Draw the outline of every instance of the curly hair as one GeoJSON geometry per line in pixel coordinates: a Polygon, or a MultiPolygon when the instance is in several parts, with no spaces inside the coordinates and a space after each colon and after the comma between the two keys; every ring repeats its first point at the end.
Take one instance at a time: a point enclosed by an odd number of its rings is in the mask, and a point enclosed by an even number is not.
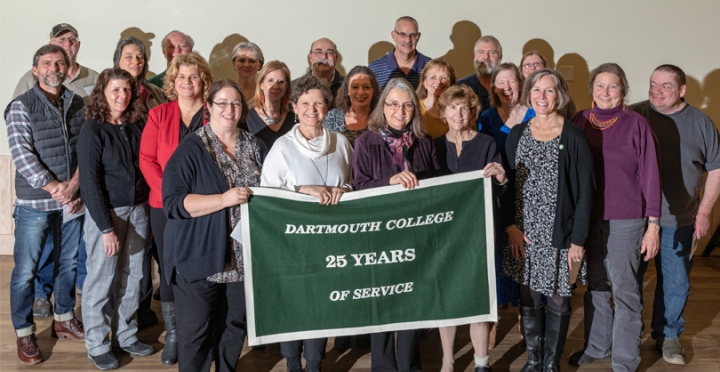
{"type": "Polygon", "coordinates": [[[96,120],[102,122],[110,121],[111,111],[105,95],[105,90],[111,81],[116,80],[128,81],[131,89],[131,97],[127,107],[121,117],[121,122],[134,123],[143,120],[145,116],[144,111],[144,105],[138,96],[137,86],[131,74],[128,72],[119,68],[104,69],[99,76],[96,84],[89,98],[89,102],[85,111],[85,118],[91,120],[96,120]]]}
{"type": "Polygon", "coordinates": [[[379,100],[381,93],[376,76],[372,70],[365,66],[358,65],[352,68],[345,77],[337,93],[335,100],[335,107],[344,113],[348,113],[351,109],[351,103],[349,95],[350,86],[350,82],[354,76],[360,74],[368,76],[370,79],[373,90],[373,97],[370,106],[370,111],[374,110],[379,100]]]}
{"type": "Polygon", "coordinates": [[[467,104],[470,110],[470,123],[476,123],[480,112],[481,107],[479,99],[472,89],[466,85],[455,85],[450,87],[444,92],[442,94],[439,99],[439,104],[442,120],[446,121],[444,114],[446,107],[457,101],[461,101],[467,104]]]}
{"type": "Polygon", "coordinates": [[[311,90],[316,89],[322,93],[326,106],[329,107],[332,101],[332,94],[328,84],[326,81],[311,75],[306,75],[301,78],[294,84],[291,96],[290,97],[290,103],[297,104],[299,98],[311,90]]]}
{"type": "Polygon", "coordinates": [[[187,54],[175,56],[167,69],[163,81],[163,92],[169,101],[177,100],[178,96],[175,87],[175,82],[181,66],[186,66],[195,67],[198,71],[203,84],[203,101],[207,100],[210,89],[213,83],[212,73],[208,63],[198,52],[191,52],[187,54]]]}

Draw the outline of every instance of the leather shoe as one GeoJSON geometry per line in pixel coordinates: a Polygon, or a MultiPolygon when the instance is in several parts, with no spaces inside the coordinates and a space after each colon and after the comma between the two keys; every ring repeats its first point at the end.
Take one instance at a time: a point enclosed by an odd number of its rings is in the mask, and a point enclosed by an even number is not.
{"type": "Polygon", "coordinates": [[[42,357],[39,348],[37,344],[37,340],[34,334],[29,335],[21,337],[17,337],[17,359],[20,364],[28,366],[37,364],[42,362],[42,357]]]}
{"type": "Polygon", "coordinates": [[[33,303],[33,316],[36,318],[48,317],[53,314],[52,305],[47,298],[36,298],[33,303]]]}
{"type": "Polygon", "coordinates": [[[88,354],[88,358],[93,361],[93,362],[99,370],[111,370],[119,368],[119,361],[114,355],[111,350],[105,353],[97,356],[92,356],[88,354]]]}
{"type": "Polygon", "coordinates": [[[55,338],[68,338],[74,341],[83,342],[85,341],[85,335],[83,325],[80,321],[75,318],[64,322],[53,320],[51,336],[55,338]]]}
{"type": "Polygon", "coordinates": [[[132,355],[137,356],[142,356],[142,357],[151,355],[155,352],[154,348],[150,345],[137,341],[132,344],[128,346],[122,347],[122,350],[132,355]]]}
{"type": "Polygon", "coordinates": [[[150,309],[146,309],[142,310],[137,310],[137,318],[138,326],[139,330],[146,329],[155,325],[158,324],[159,320],[155,312],[150,309]]]}
{"type": "Polygon", "coordinates": [[[474,371],[477,372],[491,372],[491,370],[490,366],[486,366],[480,367],[481,366],[476,366],[474,371]]]}

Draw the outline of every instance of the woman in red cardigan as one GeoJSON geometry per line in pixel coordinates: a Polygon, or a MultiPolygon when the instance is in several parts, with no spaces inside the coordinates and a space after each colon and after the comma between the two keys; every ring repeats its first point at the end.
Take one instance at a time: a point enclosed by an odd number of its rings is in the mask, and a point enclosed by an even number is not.
{"type": "Polygon", "coordinates": [[[147,122],[141,138],[139,163],[141,170],[151,190],[149,198],[151,228],[157,249],[160,268],[160,286],[161,308],[166,330],[165,345],[161,358],[163,365],[174,365],[177,361],[177,344],[175,318],[175,305],[173,291],[163,276],[167,273],[163,266],[163,245],[165,225],[167,221],[162,208],[162,176],[166,163],[182,139],[206,124],[203,107],[213,80],[207,61],[197,53],[191,53],[175,57],[168,68],[164,80],[163,90],[170,102],[157,106],[149,111],[147,122]]]}

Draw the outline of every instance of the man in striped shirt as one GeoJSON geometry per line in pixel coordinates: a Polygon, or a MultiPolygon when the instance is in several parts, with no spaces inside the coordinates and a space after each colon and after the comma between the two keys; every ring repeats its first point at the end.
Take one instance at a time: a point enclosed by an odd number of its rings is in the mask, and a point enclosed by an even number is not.
{"type": "Polygon", "coordinates": [[[416,51],[416,47],[421,35],[419,31],[418,23],[414,18],[407,16],[403,16],[396,21],[394,30],[390,33],[395,43],[395,47],[392,52],[370,63],[368,67],[374,72],[377,78],[380,89],[382,90],[390,79],[400,77],[404,78],[415,88],[419,87],[421,73],[424,66],[432,59],[416,51]]]}

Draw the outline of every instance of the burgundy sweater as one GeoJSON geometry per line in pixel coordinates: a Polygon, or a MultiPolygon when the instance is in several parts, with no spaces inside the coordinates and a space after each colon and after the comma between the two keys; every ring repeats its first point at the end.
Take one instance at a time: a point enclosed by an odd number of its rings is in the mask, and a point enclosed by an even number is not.
{"type": "Polygon", "coordinates": [[[656,139],[645,117],[620,105],[611,109],[603,110],[596,107],[579,112],[571,120],[583,129],[593,152],[598,191],[595,196],[593,208],[593,219],[613,220],[636,219],[646,217],[661,217],[661,186],[656,139]],[[589,117],[593,111],[597,120],[603,122],[617,116],[618,118],[614,125],[604,130],[596,129],[591,123],[589,117]]]}

